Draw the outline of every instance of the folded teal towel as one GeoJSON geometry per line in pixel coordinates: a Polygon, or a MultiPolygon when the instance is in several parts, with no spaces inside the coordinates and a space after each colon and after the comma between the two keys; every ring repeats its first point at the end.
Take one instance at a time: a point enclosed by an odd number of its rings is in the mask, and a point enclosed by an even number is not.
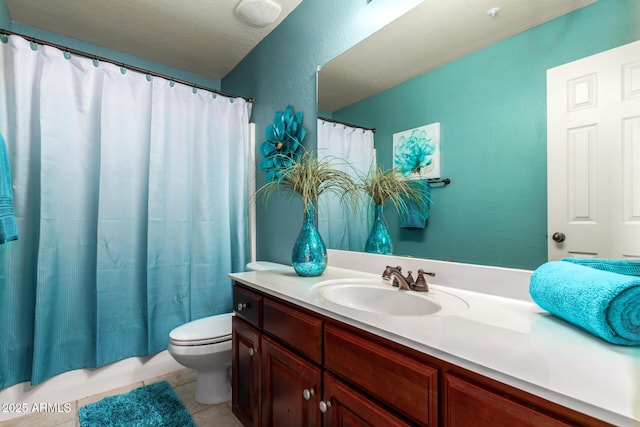
{"type": "Polygon", "coordinates": [[[399,224],[400,228],[415,229],[422,229],[426,227],[429,216],[429,210],[431,206],[431,195],[430,186],[427,180],[418,180],[414,181],[410,181],[410,185],[423,192],[423,203],[417,203],[404,197],[403,200],[406,206],[406,210],[399,212],[399,224]]]}
{"type": "Polygon", "coordinates": [[[570,322],[611,343],[626,345],[640,345],[640,278],[601,270],[565,261],[555,261],[544,264],[534,271],[530,280],[530,295],[539,306],[553,314],[570,322]]]}
{"type": "Polygon", "coordinates": [[[11,174],[5,142],[0,134],[0,244],[10,241],[18,239],[18,234],[16,222],[13,210],[13,196],[11,174]]]}
{"type": "Polygon", "coordinates": [[[561,260],[605,271],[634,276],[640,276],[640,261],[634,260],[605,259],[597,258],[574,258],[568,257],[561,260]]]}

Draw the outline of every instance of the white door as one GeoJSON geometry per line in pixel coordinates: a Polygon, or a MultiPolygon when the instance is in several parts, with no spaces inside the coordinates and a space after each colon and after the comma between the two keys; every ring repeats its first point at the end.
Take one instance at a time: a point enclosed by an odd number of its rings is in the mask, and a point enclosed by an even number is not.
{"type": "Polygon", "coordinates": [[[547,139],[548,219],[549,261],[568,256],[608,258],[640,258],[640,41],[547,70],[547,139]]]}

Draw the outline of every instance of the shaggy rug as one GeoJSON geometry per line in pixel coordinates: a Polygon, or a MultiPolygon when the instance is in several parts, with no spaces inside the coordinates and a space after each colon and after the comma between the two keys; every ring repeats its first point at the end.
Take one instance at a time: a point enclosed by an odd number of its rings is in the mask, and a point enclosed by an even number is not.
{"type": "Polygon", "coordinates": [[[190,415],[167,381],[163,381],[132,390],[123,394],[107,397],[97,402],[82,407],[77,411],[80,427],[197,427],[190,415]]]}

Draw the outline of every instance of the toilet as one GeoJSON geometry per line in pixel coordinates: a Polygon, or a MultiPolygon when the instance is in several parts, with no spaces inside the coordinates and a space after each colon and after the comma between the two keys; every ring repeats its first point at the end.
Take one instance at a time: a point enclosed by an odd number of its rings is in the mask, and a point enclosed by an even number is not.
{"type": "Polygon", "coordinates": [[[177,362],[196,371],[196,401],[205,404],[213,404],[228,401],[231,397],[231,387],[229,378],[232,354],[231,327],[232,312],[203,318],[183,324],[170,332],[169,338],[168,351],[177,362]]]}
{"type": "MultiPolygon", "coordinates": [[[[233,313],[226,313],[195,320],[177,327],[170,332],[169,337],[168,351],[177,362],[186,367],[196,371],[196,401],[205,404],[213,404],[225,402],[231,400],[231,383],[232,339],[231,331],[233,313]]],[[[266,270],[284,267],[283,265],[266,262],[252,262],[246,265],[247,271],[266,270]]]]}

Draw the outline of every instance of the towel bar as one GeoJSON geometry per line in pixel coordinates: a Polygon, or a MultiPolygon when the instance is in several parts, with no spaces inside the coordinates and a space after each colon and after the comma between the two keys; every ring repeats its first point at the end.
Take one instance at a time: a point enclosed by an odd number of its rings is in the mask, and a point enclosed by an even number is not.
{"type": "Polygon", "coordinates": [[[431,178],[427,180],[430,185],[437,184],[442,184],[445,186],[449,185],[451,182],[452,181],[448,178],[440,179],[442,178],[431,178]]]}

